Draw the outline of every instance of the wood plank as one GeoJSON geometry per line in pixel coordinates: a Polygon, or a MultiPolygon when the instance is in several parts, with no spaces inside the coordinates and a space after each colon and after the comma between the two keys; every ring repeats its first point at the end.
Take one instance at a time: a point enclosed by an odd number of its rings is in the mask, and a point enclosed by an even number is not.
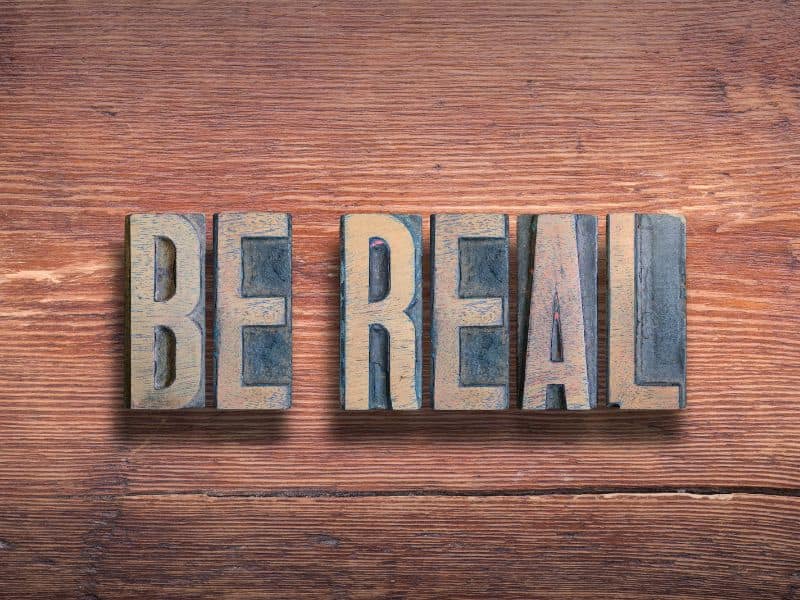
{"type": "Polygon", "coordinates": [[[431,216],[432,312],[431,336],[432,352],[433,406],[439,410],[497,410],[509,407],[509,311],[508,219],[507,215],[484,215],[440,214],[431,216]]]}
{"type": "MultiPolygon", "coordinates": [[[[800,117],[796,86],[800,63],[797,3],[631,2],[622,13],[606,1],[573,4],[547,0],[531,3],[340,4],[321,10],[311,4],[115,4],[113,11],[76,3],[58,5],[6,4],[0,46],[0,116],[0,483],[5,507],[20,505],[26,495],[144,493],[206,489],[229,493],[310,490],[425,490],[501,492],[572,487],[645,488],[749,485],[795,491],[800,485],[800,364],[800,300],[799,261],[800,117]],[[442,414],[430,411],[430,373],[423,372],[423,410],[411,414],[341,413],[338,398],[339,216],[351,212],[535,214],[576,211],[599,215],[611,212],[678,212],[687,215],[687,377],[691,405],[677,417],[596,410],[588,414],[442,414]],[[124,217],[132,212],[193,212],[202,208],[208,218],[214,211],[274,211],[294,214],[294,407],[285,414],[172,413],[158,417],[124,410],[124,217]]],[[[600,222],[599,406],[605,406],[605,224],[600,222]]]]}
{"type": "Polygon", "coordinates": [[[193,494],[125,497],[107,500],[35,499],[0,513],[4,548],[0,549],[0,577],[16,598],[140,598],[144,597],[215,598],[233,595],[243,598],[396,597],[433,598],[497,598],[702,599],[792,598],[798,590],[800,503],[798,498],[743,494],[700,496],[689,494],[628,494],[521,497],[357,497],[347,498],[221,497],[193,494]]]}
{"type": "Polygon", "coordinates": [[[630,214],[608,215],[608,285],[609,319],[608,404],[624,409],[683,409],[686,403],[686,224],[682,216],[630,214]]]}
{"type": "Polygon", "coordinates": [[[566,409],[577,410],[595,408],[597,398],[597,217],[589,215],[552,215],[522,215],[517,221],[518,298],[518,379],[520,387],[520,404],[523,409],[566,409]]]}
{"type": "Polygon", "coordinates": [[[136,409],[170,409],[202,407],[204,403],[205,377],[205,217],[201,214],[134,214],[125,218],[125,240],[127,277],[126,340],[127,349],[126,394],[129,407],[136,409]]]}
{"type": "Polygon", "coordinates": [[[221,213],[214,216],[214,244],[216,261],[215,375],[216,407],[222,409],[288,409],[291,405],[292,383],[292,245],[291,217],[285,213],[252,213],[221,213]]]}
{"type": "Polygon", "coordinates": [[[422,268],[421,217],[413,215],[360,214],[342,216],[341,223],[340,395],[342,408],[349,410],[388,409],[403,410],[420,408],[422,397],[422,268]]]}
{"type": "MultiPolygon", "coordinates": [[[[684,503],[642,493],[634,506],[618,493],[579,511],[572,495],[539,499],[465,498],[438,500],[419,494],[511,494],[561,489],[651,490],[750,486],[795,496],[800,486],[800,371],[799,190],[800,184],[798,2],[634,0],[621,9],[610,2],[541,2],[325,3],[188,3],[4,3],[0,53],[0,537],[0,592],[18,598],[177,596],[359,595],[392,589],[450,597],[458,583],[482,596],[529,591],[536,597],[790,598],[797,593],[796,499],[783,496],[717,496],[684,503]],[[588,414],[432,413],[429,372],[423,372],[423,409],[412,414],[344,413],[338,408],[338,217],[354,212],[532,214],[577,211],[598,215],[614,212],[678,212],[687,215],[687,378],[692,403],[679,417],[640,411],[592,411],[588,414]],[[294,408],[286,413],[183,411],[151,415],[124,409],[124,217],[128,213],[195,212],[287,211],[295,215],[294,408]],[[392,496],[370,500],[347,497],[367,492],[392,496]],[[284,498],[303,493],[343,498],[284,498]]],[[[606,405],[605,223],[600,222],[599,406],[606,405]]]]}

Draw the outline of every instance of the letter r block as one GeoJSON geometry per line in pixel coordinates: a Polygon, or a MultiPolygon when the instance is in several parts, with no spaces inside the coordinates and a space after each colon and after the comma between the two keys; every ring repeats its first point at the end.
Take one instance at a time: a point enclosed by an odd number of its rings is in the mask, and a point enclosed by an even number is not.
{"type": "Polygon", "coordinates": [[[373,214],[344,215],[341,220],[341,300],[340,347],[340,393],[342,407],[347,410],[390,409],[419,409],[421,404],[421,341],[422,313],[421,290],[421,216],[373,214]]]}

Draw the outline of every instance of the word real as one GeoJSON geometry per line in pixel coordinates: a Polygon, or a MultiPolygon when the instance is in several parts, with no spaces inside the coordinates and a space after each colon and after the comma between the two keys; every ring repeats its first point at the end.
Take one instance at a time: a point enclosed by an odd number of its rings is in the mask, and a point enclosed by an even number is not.
{"type": "MultiPolygon", "coordinates": [[[[422,398],[422,220],[419,215],[353,214],[341,217],[340,398],[344,410],[420,409],[422,398]]],[[[597,260],[597,217],[586,215],[522,215],[517,220],[519,397],[522,409],[582,410],[596,408],[598,380],[597,260]]],[[[292,217],[282,213],[226,213],[214,215],[215,297],[213,376],[218,409],[289,409],[292,390],[292,217]]],[[[138,409],[176,409],[205,405],[205,218],[199,214],[135,214],[126,219],[128,372],[126,390],[130,407],[138,409]]],[[[685,222],[682,217],[662,214],[615,214],[607,216],[608,403],[623,409],[679,409],[686,404],[685,222]]],[[[509,233],[508,215],[444,214],[431,216],[432,314],[432,395],[435,410],[493,410],[509,408],[509,233]]]]}

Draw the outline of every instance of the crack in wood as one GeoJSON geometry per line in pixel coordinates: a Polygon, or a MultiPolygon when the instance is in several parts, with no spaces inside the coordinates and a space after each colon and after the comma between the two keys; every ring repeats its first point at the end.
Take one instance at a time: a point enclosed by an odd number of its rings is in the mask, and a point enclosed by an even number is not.
{"type": "Polygon", "coordinates": [[[745,486],[727,486],[717,487],[695,486],[607,487],[588,487],[492,490],[466,489],[457,490],[435,489],[391,490],[338,490],[314,488],[308,489],[286,489],[266,491],[246,490],[225,491],[204,489],[192,490],[171,490],[99,495],[86,494],[56,495],[54,499],[88,499],[102,501],[168,496],[205,496],[211,498],[251,499],[266,498],[296,498],[300,499],[331,498],[423,497],[525,497],[558,496],[659,495],[716,496],[748,495],[790,497],[800,497],[800,488],[745,486]]]}

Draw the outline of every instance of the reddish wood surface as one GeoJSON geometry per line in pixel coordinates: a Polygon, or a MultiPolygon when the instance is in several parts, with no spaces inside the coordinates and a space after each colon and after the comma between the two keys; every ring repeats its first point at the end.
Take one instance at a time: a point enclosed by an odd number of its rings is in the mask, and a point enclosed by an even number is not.
{"type": "Polygon", "coordinates": [[[507,497],[292,498],[236,498],[193,495],[127,496],[112,505],[100,500],[71,498],[55,504],[38,498],[3,513],[0,524],[19,543],[6,551],[2,569],[14,577],[14,597],[189,598],[209,597],[280,598],[576,598],[624,599],[655,598],[795,598],[800,584],[796,550],[800,499],[747,494],[696,496],[685,494],[631,494],[507,497]],[[49,529],[28,527],[31,522],[49,522],[49,529]]]}
{"type": "Polygon", "coordinates": [[[335,3],[0,3],[0,597],[391,597],[491,596],[647,598],[791,598],[800,595],[797,497],[800,493],[800,120],[800,6],[795,2],[550,2],[444,2],[371,5],[335,3]],[[428,395],[419,414],[346,414],[337,407],[338,216],[351,211],[500,213],[645,211],[681,211],[688,220],[688,410],[681,414],[471,414],[433,413],[428,395]],[[132,414],[123,408],[123,216],[130,212],[233,211],[288,211],[294,216],[294,406],[287,414],[132,414]]]}

